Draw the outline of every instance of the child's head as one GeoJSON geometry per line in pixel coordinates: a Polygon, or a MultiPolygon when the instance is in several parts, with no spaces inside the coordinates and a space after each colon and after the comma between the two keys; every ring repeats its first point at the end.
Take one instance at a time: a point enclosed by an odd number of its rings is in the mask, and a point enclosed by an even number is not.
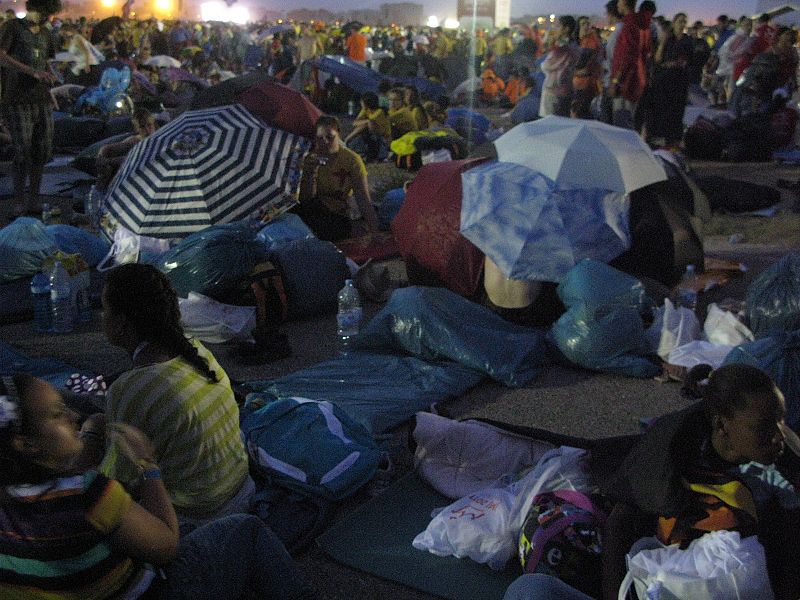
{"type": "Polygon", "coordinates": [[[77,414],[66,407],[60,394],[47,382],[27,374],[20,373],[10,377],[3,377],[0,386],[0,484],[39,483],[68,470],[82,451],[83,443],[79,437],[77,414]]]}
{"type": "Polygon", "coordinates": [[[719,455],[728,462],[741,463],[753,461],[763,464],[772,464],[783,451],[785,406],[783,395],[766,373],[752,366],[740,364],[730,364],[713,371],[705,364],[692,369],[686,377],[686,390],[703,400],[707,416],[711,425],[712,444],[719,455]]]}
{"type": "Polygon", "coordinates": [[[366,92],[361,96],[361,100],[362,106],[368,110],[372,111],[376,110],[380,107],[379,100],[377,94],[370,92],[366,92]]]}

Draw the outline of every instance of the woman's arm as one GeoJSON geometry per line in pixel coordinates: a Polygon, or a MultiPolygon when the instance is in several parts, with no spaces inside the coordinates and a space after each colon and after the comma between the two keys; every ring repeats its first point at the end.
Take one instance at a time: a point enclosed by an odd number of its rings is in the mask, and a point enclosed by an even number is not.
{"type": "Polygon", "coordinates": [[[368,181],[366,171],[354,182],[354,197],[356,201],[370,233],[378,233],[378,220],[374,209],[371,203],[368,186],[368,181]]]}
{"type": "Polygon", "coordinates": [[[176,555],[179,539],[179,529],[176,513],[162,481],[158,467],[153,458],[153,447],[145,435],[133,427],[120,423],[112,424],[110,431],[124,454],[138,465],[142,472],[139,503],[133,502],[118,526],[109,537],[109,541],[114,548],[132,557],[159,565],[167,563],[176,555]]]}

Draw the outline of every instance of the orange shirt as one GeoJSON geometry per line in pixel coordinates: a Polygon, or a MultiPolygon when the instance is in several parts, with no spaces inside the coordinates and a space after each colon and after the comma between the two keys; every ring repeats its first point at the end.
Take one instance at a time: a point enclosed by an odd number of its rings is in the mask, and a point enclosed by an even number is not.
{"type": "Polygon", "coordinates": [[[488,98],[495,98],[499,92],[505,90],[505,84],[502,79],[499,78],[492,69],[488,68],[484,70],[481,76],[483,94],[488,98]]]}
{"type": "Polygon", "coordinates": [[[359,32],[355,31],[347,38],[345,45],[348,52],[348,56],[351,60],[364,63],[366,60],[366,54],[367,38],[359,32]]]}

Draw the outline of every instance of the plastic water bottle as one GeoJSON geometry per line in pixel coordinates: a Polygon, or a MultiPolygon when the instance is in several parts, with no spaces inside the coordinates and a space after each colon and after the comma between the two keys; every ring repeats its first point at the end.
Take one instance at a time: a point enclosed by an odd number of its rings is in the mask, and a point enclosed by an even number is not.
{"type": "Polygon", "coordinates": [[[696,280],[695,265],[687,265],[686,270],[678,286],[677,295],[677,305],[690,309],[694,312],[697,309],[698,295],[696,288],[696,280]]]}
{"type": "Polygon", "coordinates": [[[78,322],[85,323],[92,321],[92,309],[89,294],[89,271],[85,271],[78,275],[74,280],[78,287],[76,294],[76,309],[78,322]]]}
{"type": "Polygon", "coordinates": [[[71,290],[71,284],[69,275],[60,262],[56,262],[50,277],[50,294],[52,317],[52,331],[56,333],[67,333],[72,331],[74,326],[74,307],[71,290]]]}
{"type": "Polygon", "coordinates": [[[88,219],[92,230],[96,230],[99,228],[100,210],[101,210],[100,203],[101,197],[97,190],[95,185],[93,184],[86,196],[84,202],[84,209],[86,216],[88,219]]]}
{"type": "Polygon", "coordinates": [[[39,272],[33,277],[30,288],[34,313],[34,326],[36,331],[41,332],[48,332],[52,330],[52,321],[50,297],[50,280],[43,272],[39,272]]]}
{"type": "Polygon", "coordinates": [[[340,355],[348,355],[351,338],[359,333],[360,324],[363,316],[363,312],[360,298],[357,290],[353,284],[353,279],[348,279],[338,295],[338,311],[337,315],[338,333],[340,344],[340,355]]]}

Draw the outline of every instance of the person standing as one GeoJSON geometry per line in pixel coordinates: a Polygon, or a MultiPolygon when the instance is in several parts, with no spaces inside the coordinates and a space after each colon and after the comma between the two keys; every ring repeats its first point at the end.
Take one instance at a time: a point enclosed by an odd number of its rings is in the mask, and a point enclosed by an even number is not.
{"type": "Polygon", "coordinates": [[[680,142],[683,134],[683,118],[687,99],[689,79],[687,68],[693,49],[691,40],[685,32],[688,17],[683,13],[678,13],[674,17],[670,28],[664,31],[654,58],[654,70],[651,93],[648,97],[645,115],[645,130],[652,139],[658,139],[661,145],[671,147],[680,142]]]}
{"type": "Polygon", "coordinates": [[[564,15],[559,18],[559,28],[557,36],[551,48],[541,65],[541,69],[545,74],[545,80],[543,86],[539,115],[544,117],[549,115],[568,116],[572,93],[572,84],[573,74],[580,55],[580,50],[574,40],[576,34],[577,24],[574,18],[568,15],[564,15]]]}
{"type": "Polygon", "coordinates": [[[366,63],[367,55],[366,57],[367,38],[354,27],[345,42],[345,49],[346,47],[348,57],[352,60],[362,65],[366,63]]]}
{"type": "Polygon", "coordinates": [[[61,10],[60,0],[27,0],[25,18],[7,21],[0,28],[0,112],[3,120],[10,129],[15,152],[12,169],[13,177],[14,213],[19,216],[33,207],[28,202],[38,197],[44,166],[51,156],[53,131],[52,102],[50,87],[55,81],[55,76],[49,69],[47,60],[55,56],[55,45],[49,29],[44,26],[48,18],[61,10]],[[30,197],[26,197],[26,183],[30,197]]]}
{"type": "Polygon", "coordinates": [[[651,36],[650,32],[652,12],[642,10],[635,13],[635,0],[618,0],[618,10],[623,18],[622,29],[617,40],[612,59],[611,78],[608,94],[613,98],[613,123],[618,126],[634,130],[634,115],[638,103],[644,93],[647,84],[646,59],[650,51],[651,36]]]}

